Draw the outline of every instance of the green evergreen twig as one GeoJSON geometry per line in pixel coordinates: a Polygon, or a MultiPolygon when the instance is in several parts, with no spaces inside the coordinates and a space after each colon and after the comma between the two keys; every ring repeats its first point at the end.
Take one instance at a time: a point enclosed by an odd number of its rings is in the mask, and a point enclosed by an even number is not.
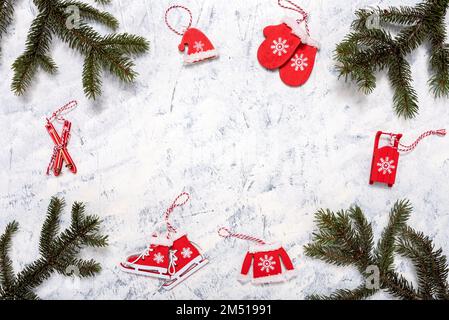
{"type": "Polygon", "coordinates": [[[53,197],[49,205],[46,219],[42,227],[39,247],[41,256],[36,260],[28,265],[16,276],[12,268],[12,263],[8,255],[11,244],[11,237],[18,230],[18,225],[15,221],[7,226],[5,232],[0,238],[0,299],[39,299],[33,290],[51,276],[54,271],[66,275],[69,271],[78,270],[77,275],[84,277],[91,277],[100,272],[101,267],[95,260],[83,260],[76,257],[84,247],[103,247],[107,245],[107,236],[101,235],[99,230],[101,221],[97,216],[85,215],[85,206],[81,203],[75,203],[72,207],[71,225],[60,234],[59,229],[59,219],[65,204],[63,200],[53,197]]]}
{"type": "Polygon", "coordinates": [[[375,71],[387,70],[388,77],[394,91],[393,103],[396,113],[405,118],[412,118],[417,115],[419,109],[417,94],[412,84],[411,68],[406,59],[407,55],[416,49],[426,41],[430,42],[430,66],[432,74],[429,82],[430,88],[435,97],[449,97],[449,46],[445,43],[446,39],[445,15],[449,4],[449,0],[427,0],[413,7],[408,6],[370,9],[363,9],[356,11],[356,18],[351,25],[352,31],[336,48],[335,55],[339,76],[355,82],[361,91],[366,94],[370,94],[376,87],[375,71]],[[399,27],[400,31],[395,35],[386,30],[399,27]]]}

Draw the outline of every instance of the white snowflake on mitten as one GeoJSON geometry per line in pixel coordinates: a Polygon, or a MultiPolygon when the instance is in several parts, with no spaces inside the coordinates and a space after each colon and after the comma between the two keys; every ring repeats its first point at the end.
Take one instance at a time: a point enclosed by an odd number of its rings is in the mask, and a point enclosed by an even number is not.
{"type": "Polygon", "coordinates": [[[164,256],[159,252],[155,254],[153,258],[153,262],[154,261],[158,264],[162,263],[164,260],[164,256]]]}
{"type": "Polygon", "coordinates": [[[287,40],[283,40],[283,39],[279,37],[278,40],[279,41],[273,40],[273,44],[271,47],[272,50],[273,48],[273,54],[280,56],[287,53],[287,50],[285,49],[289,48],[289,45],[286,44],[287,40]]]}
{"type": "Polygon", "coordinates": [[[302,72],[308,66],[308,62],[307,64],[308,58],[303,56],[305,55],[301,53],[300,55],[296,54],[295,55],[291,60],[293,62],[290,67],[294,67],[295,71],[301,70],[302,72]]]}
{"type": "Polygon", "coordinates": [[[265,255],[264,258],[259,258],[260,262],[258,264],[259,267],[262,272],[265,271],[268,273],[272,270],[274,270],[274,266],[276,263],[277,262],[273,261],[273,256],[271,256],[265,255]]]}
{"type": "Polygon", "coordinates": [[[192,254],[193,253],[189,247],[186,247],[182,249],[181,254],[183,258],[190,258],[192,254]]]}
{"type": "Polygon", "coordinates": [[[377,164],[378,168],[379,166],[378,172],[382,172],[385,176],[386,173],[391,174],[392,172],[395,168],[394,164],[394,160],[389,160],[389,157],[385,157],[385,160],[384,158],[380,158],[380,160],[377,164]]]}

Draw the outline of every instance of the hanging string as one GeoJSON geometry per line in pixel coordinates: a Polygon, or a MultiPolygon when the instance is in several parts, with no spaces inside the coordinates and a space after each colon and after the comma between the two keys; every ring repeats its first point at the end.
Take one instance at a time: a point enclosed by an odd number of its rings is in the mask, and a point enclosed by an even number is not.
{"type": "Polygon", "coordinates": [[[166,210],[165,215],[165,220],[168,232],[171,233],[176,233],[177,230],[170,224],[169,219],[170,215],[174,210],[175,208],[180,207],[187,203],[190,199],[190,195],[186,192],[182,192],[181,194],[177,196],[170,207],[166,210]],[[183,201],[179,201],[182,197],[186,197],[183,201]]]}
{"type": "MultiPolygon", "coordinates": [[[[425,132],[418,137],[413,143],[409,145],[405,145],[401,143],[399,143],[398,151],[403,152],[409,152],[415,149],[420,142],[425,138],[434,135],[441,136],[445,136],[446,134],[446,130],[444,129],[440,129],[438,130],[430,130],[425,132]]],[[[395,140],[395,135],[391,134],[393,140],[394,138],[395,140]]]]}
{"type": "Polygon", "coordinates": [[[298,24],[299,23],[303,22],[305,23],[305,27],[308,35],[310,35],[310,32],[308,24],[308,20],[309,16],[307,12],[301,7],[293,2],[289,0],[278,0],[278,5],[283,8],[285,9],[294,11],[299,13],[302,17],[301,19],[297,19],[298,24]],[[284,5],[282,2],[284,1],[289,4],[290,4],[290,6],[284,5]]]}
{"type": "Polygon", "coordinates": [[[175,33],[181,36],[184,34],[184,31],[179,31],[175,29],[175,28],[171,26],[168,20],[168,14],[171,10],[179,8],[185,10],[189,15],[189,23],[186,29],[188,29],[191,27],[192,23],[193,20],[191,11],[186,7],[181,5],[173,5],[168,8],[165,13],[165,22],[169,29],[175,33]]]}
{"type": "Polygon", "coordinates": [[[262,245],[266,244],[266,242],[262,240],[248,235],[236,233],[233,233],[228,229],[224,227],[223,227],[218,230],[218,234],[222,237],[227,238],[231,238],[231,237],[244,240],[251,241],[259,244],[262,245]]]}
{"type": "Polygon", "coordinates": [[[46,119],[48,122],[52,122],[55,120],[62,121],[66,120],[63,118],[63,114],[65,114],[72,110],[72,109],[76,108],[78,104],[76,100],[74,100],[69,102],[55,111],[53,113],[51,117],[46,119]]]}

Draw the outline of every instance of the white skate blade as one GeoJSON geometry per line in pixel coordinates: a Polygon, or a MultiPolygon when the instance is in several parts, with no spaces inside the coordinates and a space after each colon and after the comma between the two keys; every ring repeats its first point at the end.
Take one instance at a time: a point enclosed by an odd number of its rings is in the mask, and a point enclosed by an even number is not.
{"type": "Polygon", "coordinates": [[[207,259],[204,259],[199,262],[191,266],[188,270],[177,276],[172,276],[172,279],[171,279],[163,284],[162,287],[163,288],[168,291],[172,289],[187,279],[203,267],[209,262],[207,259]]]}
{"type": "Polygon", "coordinates": [[[133,274],[145,276],[150,277],[167,280],[171,278],[170,277],[168,274],[163,274],[158,271],[141,270],[141,269],[124,266],[121,262],[119,266],[122,271],[133,274]]]}

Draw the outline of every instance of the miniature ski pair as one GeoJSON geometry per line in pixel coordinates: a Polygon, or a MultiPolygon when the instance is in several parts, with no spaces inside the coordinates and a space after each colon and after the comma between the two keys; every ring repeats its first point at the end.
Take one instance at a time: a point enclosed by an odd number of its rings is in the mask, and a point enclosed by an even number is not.
{"type": "Polygon", "coordinates": [[[175,200],[165,213],[165,220],[167,232],[163,234],[154,233],[147,248],[142,252],[128,256],[120,265],[121,269],[126,272],[166,280],[162,287],[167,290],[170,290],[185,280],[209,262],[201,253],[198,247],[189,240],[186,233],[178,230],[171,225],[168,218],[176,207],[183,206],[190,198],[188,193],[182,192],[175,200]]]}

